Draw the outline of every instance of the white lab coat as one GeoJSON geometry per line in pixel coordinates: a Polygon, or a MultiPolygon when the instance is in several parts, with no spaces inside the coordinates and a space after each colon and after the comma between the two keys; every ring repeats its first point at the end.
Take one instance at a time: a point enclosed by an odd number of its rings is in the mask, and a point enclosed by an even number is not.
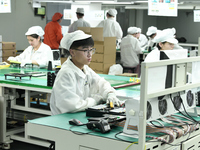
{"type": "Polygon", "coordinates": [[[145,47],[148,43],[148,39],[147,38],[144,34],[140,34],[139,40],[140,44],[141,47],[145,47]]]}
{"type": "Polygon", "coordinates": [[[27,47],[20,55],[15,57],[17,61],[22,62],[24,60],[34,60],[39,64],[40,68],[43,68],[48,66],[48,62],[53,60],[53,55],[50,47],[47,45],[43,43],[42,42],[38,50],[34,52],[33,47],[31,46],[27,47]]]}
{"type": "Polygon", "coordinates": [[[74,31],[78,30],[78,27],[90,27],[90,24],[82,18],[80,18],[76,21],[75,21],[69,26],[68,33],[74,32],[74,31]]]}
{"type": "Polygon", "coordinates": [[[82,111],[89,107],[99,104],[99,103],[102,98],[105,102],[106,100],[109,92],[114,92],[115,94],[115,90],[111,87],[109,82],[108,82],[103,78],[102,78],[86,65],[84,66],[83,70],[81,70],[73,64],[70,58],[72,57],[67,57],[69,58],[65,61],[57,75],[53,88],[50,100],[50,106],[52,114],[54,115],[62,113],[82,111]]]}
{"type": "Polygon", "coordinates": [[[98,27],[103,27],[103,37],[116,37],[117,40],[122,38],[123,34],[122,30],[118,22],[113,18],[108,18],[106,19],[101,21],[97,26],[98,27]]]}
{"type": "Polygon", "coordinates": [[[131,35],[129,35],[125,36],[122,40],[120,45],[121,53],[121,62],[124,67],[136,67],[139,63],[138,53],[139,54],[143,53],[142,52],[142,48],[141,50],[140,44],[137,38],[136,38],[131,35]]]}
{"type": "Polygon", "coordinates": [[[161,60],[160,59],[160,50],[157,49],[159,48],[156,48],[150,52],[146,57],[144,61],[145,62],[153,62],[161,60]]]}

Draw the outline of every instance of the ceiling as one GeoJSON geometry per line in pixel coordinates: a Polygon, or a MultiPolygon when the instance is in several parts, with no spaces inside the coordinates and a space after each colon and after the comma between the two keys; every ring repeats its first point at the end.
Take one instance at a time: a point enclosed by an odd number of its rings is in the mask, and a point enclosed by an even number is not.
{"type": "MultiPolygon", "coordinates": [[[[126,9],[148,9],[148,0],[31,0],[34,2],[46,2],[63,3],[72,3],[76,4],[87,3],[102,3],[102,5],[122,6],[126,7],[124,8],[126,9]]],[[[178,9],[200,9],[200,0],[178,0],[178,9]]]]}

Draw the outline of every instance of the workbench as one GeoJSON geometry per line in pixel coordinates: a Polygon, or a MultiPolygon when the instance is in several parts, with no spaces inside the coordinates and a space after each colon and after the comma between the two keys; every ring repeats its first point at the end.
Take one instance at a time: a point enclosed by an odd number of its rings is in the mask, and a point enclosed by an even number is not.
{"type": "MultiPolygon", "coordinates": [[[[40,140],[30,138],[26,132],[26,125],[19,128],[13,129],[7,129],[7,123],[6,118],[8,114],[12,115],[12,113],[8,113],[9,111],[13,112],[16,111],[20,111],[23,115],[21,119],[27,122],[27,119],[32,119],[51,115],[50,109],[44,109],[33,107],[32,106],[31,98],[30,97],[36,93],[43,94],[47,95],[47,103],[44,104],[49,106],[49,101],[52,89],[53,88],[47,85],[47,76],[35,77],[32,76],[30,80],[29,76],[20,78],[19,77],[9,76],[8,75],[6,80],[4,74],[16,73],[20,73],[41,72],[47,74],[48,70],[44,69],[34,69],[28,68],[30,69],[16,68],[5,68],[0,70],[0,143],[6,143],[8,144],[12,142],[12,139],[34,144],[45,146],[49,146],[49,142],[44,142],[40,140]],[[16,102],[16,89],[23,90],[25,91],[24,98],[24,106],[18,105],[16,102]],[[11,94],[6,92],[8,89],[11,90],[11,94]],[[9,106],[11,110],[7,110],[9,106]]],[[[130,77],[124,77],[112,76],[101,74],[99,75],[103,77],[113,86],[129,83],[130,77]]],[[[135,87],[131,87],[127,89],[130,92],[122,92],[124,91],[119,89],[119,94],[125,96],[130,94],[132,96],[135,94],[140,95],[139,85],[135,87]],[[131,91],[135,88],[135,93],[131,91]]],[[[50,71],[53,72],[55,71],[50,71]]]]}

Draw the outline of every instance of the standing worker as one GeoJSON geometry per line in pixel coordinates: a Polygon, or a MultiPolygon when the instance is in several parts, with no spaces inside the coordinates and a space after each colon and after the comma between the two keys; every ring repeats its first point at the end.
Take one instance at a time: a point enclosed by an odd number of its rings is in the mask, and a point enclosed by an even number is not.
{"type": "Polygon", "coordinates": [[[122,29],[121,28],[119,24],[115,19],[115,18],[117,14],[117,10],[115,9],[110,9],[109,11],[108,9],[107,15],[106,13],[107,19],[101,21],[97,26],[98,27],[103,27],[103,37],[116,37],[117,40],[121,39],[123,35],[122,29]]]}
{"type": "Polygon", "coordinates": [[[77,8],[76,14],[78,19],[79,20],[75,21],[69,26],[68,33],[74,32],[74,31],[78,30],[78,27],[90,27],[90,24],[86,21],[83,19],[84,15],[84,8],[77,8]]]}
{"type": "Polygon", "coordinates": [[[10,57],[9,56],[8,61],[17,61],[21,62],[21,67],[23,67],[27,64],[31,64],[39,66],[41,68],[47,67],[49,61],[52,61],[53,58],[51,48],[47,45],[42,42],[41,38],[44,34],[44,33],[43,29],[39,26],[33,26],[32,28],[31,26],[25,34],[30,45],[30,46],[25,49],[19,56],[14,57],[10,57]]]}
{"type": "Polygon", "coordinates": [[[52,20],[52,21],[48,23],[47,24],[45,27],[45,31],[44,40],[43,42],[51,47],[51,49],[59,49],[60,42],[63,36],[62,33],[62,28],[60,24],[62,22],[63,14],[57,12],[53,15],[52,20]]]}
{"type": "Polygon", "coordinates": [[[119,106],[121,105],[120,100],[116,96],[115,89],[111,87],[110,83],[101,77],[97,74],[88,66],[90,63],[92,58],[92,54],[95,54],[94,42],[91,35],[86,34],[82,31],[78,30],[71,33],[65,34],[61,42],[61,46],[69,51],[71,56],[64,62],[61,68],[56,77],[52,91],[50,101],[50,105],[51,111],[53,115],[72,112],[85,111],[86,108],[94,106],[98,104],[103,101],[109,103],[115,104],[119,106]]]}
{"type": "Polygon", "coordinates": [[[137,38],[136,37],[137,31],[137,27],[129,27],[127,31],[128,35],[123,38],[122,39],[120,46],[121,48],[121,62],[124,69],[124,72],[129,72],[131,73],[136,72],[136,68],[139,64],[140,63],[139,61],[138,54],[141,54],[142,52],[142,48],[141,50],[140,44],[137,38]],[[126,68],[130,68],[128,69],[133,71],[126,71],[126,68]]]}

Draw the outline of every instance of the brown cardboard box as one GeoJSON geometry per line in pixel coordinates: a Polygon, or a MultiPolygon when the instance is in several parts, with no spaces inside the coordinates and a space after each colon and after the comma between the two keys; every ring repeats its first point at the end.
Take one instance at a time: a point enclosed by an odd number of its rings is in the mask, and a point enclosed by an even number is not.
{"type": "Polygon", "coordinates": [[[8,56],[16,56],[16,50],[2,50],[2,55],[3,57],[8,56]]]}
{"type": "Polygon", "coordinates": [[[5,50],[9,49],[12,50],[16,49],[16,42],[2,42],[2,49],[5,50]]]}
{"type": "Polygon", "coordinates": [[[95,71],[97,73],[99,73],[108,74],[110,66],[111,66],[114,64],[112,63],[107,64],[103,63],[97,63],[91,62],[89,66],[90,66],[91,70],[92,68],[94,72],[95,71]]]}
{"type": "Polygon", "coordinates": [[[94,43],[97,44],[104,45],[105,46],[110,45],[114,45],[116,48],[116,37],[104,37],[104,40],[102,41],[95,41],[94,39],[94,43]]]}
{"type": "Polygon", "coordinates": [[[98,54],[94,54],[92,57],[92,61],[91,62],[103,63],[107,63],[105,64],[110,63],[115,63],[116,59],[116,55],[110,54],[112,55],[98,54]]]}
{"type": "Polygon", "coordinates": [[[90,34],[90,29],[92,28],[88,27],[78,27],[78,30],[82,30],[84,33],[89,34],[90,34]]]}
{"type": "Polygon", "coordinates": [[[67,59],[67,57],[61,57],[61,66],[67,59]]]}
{"type": "Polygon", "coordinates": [[[116,54],[116,46],[114,45],[105,45],[105,46],[102,44],[96,44],[95,42],[94,47],[95,48],[96,48],[95,54],[116,54]]]}
{"type": "Polygon", "coordinates": [[[6,62],[10,64],[9,60],[8,62],[7,60],[9,56],[4,56],[6,57],[2,57],[2,62],[6,62]]]}
{"type": "Polygon", "coordinates": [[[90,30],[90,34],[91,34],[94,41],[103,41],[104,37],[103,39],[103,28],[101,27],[94,27],[96,28],[91,28],[90,30]]]}

